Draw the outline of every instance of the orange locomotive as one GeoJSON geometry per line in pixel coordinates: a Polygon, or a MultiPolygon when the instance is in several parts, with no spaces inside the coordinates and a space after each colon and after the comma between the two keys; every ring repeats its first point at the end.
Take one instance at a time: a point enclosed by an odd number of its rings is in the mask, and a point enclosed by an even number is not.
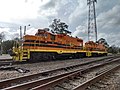
{"type": "Polygon", "coordinates": [[[57,58],[60,58],[62,54],[63,55],[66,57],[73,56],[75,55],[73,54],[78,52],[75,50],[83,50],[83,40],[78,38],[75,38],[64,33],[65,34],[53,34],[49,32],[45,29],[38,29],[38,32],[34,35],[36,36],[30,35],[26,35],[22,38],[24,39],[23,46],[23,53],[25,49],[26,50],[29,50],[30,54],[30,58],[28,59],[43,60],[45,59],[46,60],[50,59],[49,60],[57,58]]]}
{"type": "Polygon", "coordinates": [[[23,40],[22,46],[18,47],[14,47],[13,50],[14,56],[13,54],[13,59],[16,60],[21,60],[19,61],[26,60],[50,60],[57,59],[62,57],[67,58],[76,58],[88,56],[94,56],[107,55],[107,53],[105,47],[101,44],[94,43],[93,41],[86,42],[84,47],[83,44],[83,40],[79,38],[75,37],[73,37],[65,33],[59,34],[54,34],[48,31],[48,29],[38,29],[38,32],[34,35],[25,35],[23,38],[24,42],[23,40]]]}
{"type": "Polygon", "coordinates": [[[101,43],[96,43],[92,41],[89,41],[85,43],[85,46],[86,50],[91,52],[92,54],[92,56],[98,56],[107,55],[107,51],[106,50],[105,46],[101,43]],[[102,52],[106,52],[106,53],[102,54],[104,53],[100,53],[102,52]]]}
{"type": "Polygon", "coordinates": [[[19,47],[16,47],[18,46],[13,47],[13,51],[11,55],[12,55],[14,60],[22,61],[25,60],[50,60],[62,58],[76,58],[94,56],[100,56],[107,55],[107,53],[106,49],[103,44],[95,43],[93,41],[89,41],[84,44],[86,45],[83,45],[83,40],[79,38],[70,36],[71,32],[66,29],[68,29],[68,25],[63,22],[60,22],[60,20],[54,19],[54,22],[49,26],[53,29],[49,30],[48,28],[42,29],[38,29],[37,33],[34,35],[24,35],[22,42],[21,42],[19,47]]]}

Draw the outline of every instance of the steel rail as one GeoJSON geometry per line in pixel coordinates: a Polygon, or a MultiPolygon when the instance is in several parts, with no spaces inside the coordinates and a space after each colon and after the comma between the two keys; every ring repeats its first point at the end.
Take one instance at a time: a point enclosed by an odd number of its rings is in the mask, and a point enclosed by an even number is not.
{"type": "MultiPolygon", "coordinates": [[[[50,88],[55,86],[65,81],[70,79],[71,78],[77,77],[76,76],[84,73],[87,72],[87,71],[92,69],[95,68],[105,65],[106,65],[113,62],[119,61],[120,59],[117,60],[108,62],[94,66],[92,66],[81,71],[73,72],[73,73],[63,77],[56,79],[53,80],[47,83],[41,85],[33,88],[29,90],[46,90],[50,89],[50,88]]],[[[78,88],[77,90],[79,90],[78,88]]],[[[82,90],[81,88],[80,90],[82,90]]]]}
{"type": "Polygon", "coordinates": [[[14,61],[0,61],[0,67],[5,66],[11,65],[13,62],[14,61]]]}
{"type": "Polygon", "coordinates": [[[2,89],[5,90],[27,90],[32,88],[32,90],[46,90],[53,86],[57,85],[57,84],[66,80],[72,77],[75,77],[76,75],[80,75],[80,74],[85,72],[91,69],[105,65],[110,63],[119,61],[119,59],[115,59],[114,61],[111,61],[100,64],[98,64],[94,66],[92,66],[88,68],[81,70],[77,70],[70,72],[58,75],[43,79],[41,79],[34,81],[29,82],[22,84],[18,84],[20,85],[13,86],[6,88],[2,89]]]}
{"type": "Polygon", "coordinates": [[[49,73],[61,70],[65,70],[73,68],[80,66],[86,65],[92,63],[94,63],[104,60],[107,61],[109,61],[115,58],[119,58],[117,57],[111,57],[113,58],[109,57],[108,58],[107,57],[104,59],[104,58],[102,59],[97,60],[95,61],[96,60],[86,62],[81,64],[74,65],[72,66],[73,65],[64,67],[51,70],[50,70],[43,72],[35,74],[28,75],[15,78],[8,79],[0,81],[0,89],[8,87],[10,87],[13,82],[14,84],[17,83],[30,80],[38,77],[41,76],[49,74],[49,73]],[[106,60],[105,59],[106,59],[106,58],[108,59],[106,60]]]}
{"type": "Polygon", "coordinates": [[[13,61],[12,57],[11,59],[0,59],[0,61],[13,61]]]}
{"type": "Polygon", "coordinates": [[[104,72],[99,75],[98,75],[95,77],[94,77],[91,79],[87,81],[73,89],[74,90],[84,90],[89,86],[93,84],[99,80],[103,78],[104,78],[104,76],[120,68],[120,64],[116,66],[115,67],[108,70],[104,72]]]}
{"type": "MultiPolygon", "coordinates": [[[[11,65],[11,64],[13,65],[18,64],[22,64],[33,63],[35,62],[31,62],[23,61],[24,62],[15,61],[11,59],[0,59],[0,67],[3,66],[11,65]]],[[[101,59],[98,59],[98,61],[101,60],[111,58],[118,57],[116,56],[107,56],[109,57],[105,57],[101,59]]]]}
{"type": "MultiPolygon", "coordinates": [[[[23,61],[24,62],[15,61],[11,59],[0,59],[0,67],[3,66],[13,65],[18,64],[22,64],[33,63],[35,62],[31,62],[23,61]]],[[[98,61],[111,58],[115,58],[113,57],[115,56],[107,56],[109,57],[105,57],[101,59],[96,60],[98,61]]],[[[114,57],[118,57],[119,56],[117,56],[114,57]]],[[[37,63],[37,62],[36,61],[36,63],[37,63]]]]}

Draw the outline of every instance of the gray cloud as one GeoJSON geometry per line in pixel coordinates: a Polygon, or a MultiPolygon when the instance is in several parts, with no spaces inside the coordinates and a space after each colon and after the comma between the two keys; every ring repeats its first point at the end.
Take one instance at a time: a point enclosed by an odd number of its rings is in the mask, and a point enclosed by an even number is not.
{"type": "Polygon", "coordinates": [[[46,4],[39,8],[45,9],[52,8],[56,8],[54,7],[58,4],[59,0],[50,0],[50,1],[46,3],[46,4]]]}
{"type": "MultiPolygon", "coordinates": [[[[120,41],[117,39],[120,38],[118,32],[120,32],[119,30],[120,26],[120,1],[116,0],[115,1],[109,0],[104,0],[106,1],[100,0],[99,0],[97,4],[96,4],[97,20],[98,34],[98,38],[102,38],[101,37],[106,39],[107,40],[109,44],[113,44],[113,40],[115,45],[116,44],[119,45],[120,43],[120,41]]],[[[87,20],[88,10],[87,12],[88,8],[87,10],[88,6],[87,8],[84,2],[84,4],[85,6],[81,7],[85,9],[84,10],[83,13],[78,10],[82,10],[81,9],[79,5],[78,6],[77,8],[79,9],[76,9],[74,14],[73,14],[71,18],[72,18],[73,21],[70,22],[72,22],[71,25],[74,25],[73,28],[74,26],[79,27],[83,27],[84,25],[84,28],[80,29],[82,28],[76,28],[76,31],[74,31],[74,35],[75,34],[80,37],[84,37],[82,38],[86,40],[87,37],[88,36],[81,31],[86,31],[87,29],[87,22],[88,18],[87,20]],[[79,26],[76,26],[77,24],[79,26]],[[72,24],[73,23],[75,24],[72,24]]]]}
{"type": "MultiPolygon", "coordinates": [[[[58,18],[62,20],[60,21],[65,21],[68,25],[69,23],[69,28],[73,33],[74,36],[77,36],[82,38],[87,41],[87,27],[88,15],[88,11],[87,0],[49,0],[48,2],[43,5],[39,7],[38,13],[38,17],[37,15],[36,18],[29,19],[31,18],[18,20],[16,19],[11,22],[12,23],[5,24],[5,22],[0,22],[1,25],[2,23],[2,26],[17,27],[20,25],[24,26],[25,25],[31,24],[31,27],[37,28],[48,27],[50,23],[54,18],[58,18]],[[6,25],[3,25],[4,24],[6,25]]],[[[97,20],[98,34],[98,38],[105,38],[108,42],[108,43],[112,45],[113,43],[117,45],[120,45],[120,42],[118,38],[120,38],[120,29],[119,31],[120,25],[120,0],[98,0],[97,4],[96,5],[97,20]]],[[[12,29],[7,30],[9,31],[14,32],[16,31],[16,28],[12,29]]],[[[26,4],[28,1],[29,0],[25,0],[26,4]]]]}
{"type": "Polygon", "coordinates": [[[100,16],[97,17],[98,21],[97,19],[99,25],[101,26],[99,27],[103,27],[101,28],[112,26],[113,27],[120,26],[120,12],[119,14],[120,10],[120,6],[118,5],[115,6],[111,9],[106,12],[104,12],[98,15],[100,16]]]}

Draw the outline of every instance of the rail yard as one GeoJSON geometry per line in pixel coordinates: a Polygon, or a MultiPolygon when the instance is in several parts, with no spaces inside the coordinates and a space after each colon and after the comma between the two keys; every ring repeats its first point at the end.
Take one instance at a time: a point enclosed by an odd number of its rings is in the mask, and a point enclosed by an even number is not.
{"type": "MultiPolygon", "coordinates": [[[[97,18],[99,23],[106,19],[101,15],[105,14],[96,15],[96,6],[97,0],[86,0],[88,8],[88,26],[85,25],[86,21],[80,22],[77,26],[77,20],[66,20],[66,18],[60,18],[66,21],[71,25],[76,25],[69,29],[68,28],[69,25],[53,16],[49,16],[49,20],[38,27],[31,28],[35,32],[31,34],[27,33],[28,26],[24,26],[24,31],[21,25],[19,25],[19,29],[15,31],[17,36],[15,39],[14,35],[11,41],[4,42],[4,33],[0,31],[0,90],[120,90],[120,48],[114,45],[110,47],[102,34],[98,34],[97,27],[97,18]],[[53,20],[49,27],[45,26],[44,28],[44,24],[49,22],[52,18],[53,20]],[[87,32],[88,40],[81,34],[86,32],[86,26],[87,28],[87,32]],[[71,34],[73,27],[76,28],[75,35],[71,34]],[[79,37],[78,33],[81,33],[79,37]],[[19,34],[17,34],[19,30],[19,34]]],[[[41,10],[46,8],[42,6],[50,7],[56,3],[52,4],[52,0],[48,0],[50,1],[41,5],[41,10]]],[[[104,23],[98,30],[105,30],[107,23],[104,23]],[[106,24],[106,26],[103,25],[106,24]]],[[[67,17],[70,19],[77,17],[78,10],[75,15],[72,11],[73,16],[67,17]]],[[[28,4],[37,5],[34,0],[28,4]]],[[[26,0],[24,1],[25,5],[30,1],[26,0]]],[[[44,18],[44,12],[42,12],[42,18],[44,18]]],[[[40,0],[41,3],[46,1],[40,0]]],[[[47,11],[45,11],[46,15],[48,14],[47,11]]],[[[29,27],[33,25],[28,24],[29,27]]],[[[86,13],[85,11],[80,13],[86,13]]],[[[65,12],[64,15],[68,15],[65,12]]],[[[111,35],[112,39],[114,41],[113,37],[111,35]]],[[[0,26],[0,28],[5,28],[3,27],[0,26]]],[[[53,11],[51,10],[50,14],[53,11]]],[[[34,22],[31,23],[34,25],[34,22]]],[[[79,5],[83,5],[81,4],[79,3],[79,5]]],[[[80,0],[77,1],[81,2],[80,0]]],[[[77,4],[73,5],[76,6],[77,4]]],[[[118,43],[118,41],[115,42],[118,43]]],[[[72,0],[67,0],[70,1],[72,0]]],[[[73,2],[76,3],[78,2],[73,2]]],[[[61,4],[63,3],[58,3],[61,4]]],[[[51,9],[53,8],[48,8],[51,9]]],[[[102,10],[97,10],[100,11],[102,10]]],[[[25,15],[28,16],[30,15],[25,15]]],[[[103,31],[98,31],[101,32],[103,31]]]]}

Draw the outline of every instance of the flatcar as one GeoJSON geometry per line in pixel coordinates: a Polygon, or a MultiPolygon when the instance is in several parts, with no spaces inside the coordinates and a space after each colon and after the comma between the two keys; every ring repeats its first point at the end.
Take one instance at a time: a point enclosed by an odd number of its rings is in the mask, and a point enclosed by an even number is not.
{"type": "Polygon", "coordinates": [[[14,60],[18,61],[29,60],[29,61],[34,60],[41,60],[39,61],[47,60],[51,60],[58,59],[62,57],[67,58],[78,58],[83,57],[98,56],[102,56],[107,55],[107,53],[106,49],[103,44],[95,43],[93,41],[89,41],[84,44],[86,45],[83,45],[83,40],[77,37],[73,37],[69,35],[66,33],[58,33],[58,34],[50,32],[49,31],[48,29],[38,29],[37,33],[34,35],[25,35],[23,36],[23,40],[20,45],[21,46],[14,46],[12,52],[11,56],[12,56],[14,60]]]}

